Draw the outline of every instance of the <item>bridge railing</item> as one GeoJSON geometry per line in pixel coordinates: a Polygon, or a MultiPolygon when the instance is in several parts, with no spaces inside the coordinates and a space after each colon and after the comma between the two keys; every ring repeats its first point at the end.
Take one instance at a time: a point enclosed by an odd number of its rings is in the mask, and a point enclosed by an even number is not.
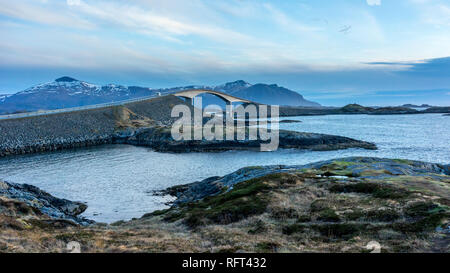
{"type": "MultiPolygon", "coordinates": [[[[49,110],[42,110],[31,112],[20,113],[14,114],[0,115],[0,120],[9,119],[14,119],[28,117],[47,115],[62,113],[73,112],[77,111],[108,107],[113,106],[121,105],[129,103],[138,102],[146,100],[160,96],[159,93],[154,95],[148,96],[131,99],[119,101],[90,105],[75,107],[59,109],[49,110]]],[[[171,93],[165,93],[160,95],[163,96],[171,93]]]]}

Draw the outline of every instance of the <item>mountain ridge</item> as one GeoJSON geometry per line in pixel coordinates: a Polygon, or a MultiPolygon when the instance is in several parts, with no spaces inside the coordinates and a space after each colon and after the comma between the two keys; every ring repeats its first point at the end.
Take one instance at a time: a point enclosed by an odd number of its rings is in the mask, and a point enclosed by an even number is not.
{"type": "MultiPolygon", "coordinates": [[[[81,106],[118,101],[154,95],[158,93],[165,94],[191,89],[206,89],[220,91],[234,96],[252,100],[259,103],[268,104],[298,106],[307,106],[320,107],[320,104],[306,100],[299,93],[274,84],[251,84],[243,80],[239,80],[215,86],[192,85],[169,88],[152,88],[136,86],[127,86],[114,84],[100,85],[93,84],[67,76],[63,76],[51,82],[36,85],[11,95],[0,95],[0,114],[28,111],[48,110],[81,106]]],[[[220,99],[206,96],[204,105],[221,103],[220,99]]]]}

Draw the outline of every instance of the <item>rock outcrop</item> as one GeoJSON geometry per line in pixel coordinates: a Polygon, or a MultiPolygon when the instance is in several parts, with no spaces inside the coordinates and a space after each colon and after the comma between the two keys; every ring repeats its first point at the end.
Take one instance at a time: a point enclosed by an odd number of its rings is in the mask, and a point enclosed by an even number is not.
{"type": "MultiPolygon", "coordinates": [[[[203,198],[223,192],[224,189],[230,190],[237,184],[247,180],[259,178],[270,174],[285,173],[296,173],[300,171],[311,170],[315,170],[327,177],[334,176],[344,176],[349,178],[368,179],[375,177],[377,179],[385,179],[400,176],[404,176],[419,177],[429,175],[441,175],[450,176],[450,165],[445,165],[408,160],[390,159],[363,157],[351,157],[349,158],[335,159],[303,165],[295,165],[289,166],[285,165],[263,166],[246,167],[222,177],[213,177],[197,182],[190,184],[171,187],[163,191],[163,192],[176,197],[175,204],[185,203],[199,200],[203,198]]],[[[450,187],[448,185],[446,193],[450,196],[450,187]]],[[[446,177],[446,181],[450,182],[450,177],[446,177]]]]}
{"type": "MultiPolygon", "coordinates": [[[[51,219],[66,220],[73,222],[75,224],[87,225],[94,222],[79,216],[82,213],[87,209],[87,205],[80,202],[75,202],[64,199],[57,198],[34,186],[26,184],[19,184],[0,181],[0,195],[2,206],[12,208],[9,206],[13,205],[19,208],[15,211],[10,209],[15,215],[9,215],[16,217],[17,213],[32,212],[37,215],[43,215],[47,216],[51,219]]],[[[1,212],[4,209],[0,209],[1,212]]]]}

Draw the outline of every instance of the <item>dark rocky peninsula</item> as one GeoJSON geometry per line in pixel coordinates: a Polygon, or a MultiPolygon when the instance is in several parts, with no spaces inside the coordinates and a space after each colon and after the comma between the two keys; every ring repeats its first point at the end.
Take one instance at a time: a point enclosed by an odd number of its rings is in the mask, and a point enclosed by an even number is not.
{"type": "MultiPolygon", "coordinates": [[[[231,150],[259,150],[261,144],[267,141],[255,140],[249,140],[247,135],[246,140],[188,140],[174,141],[171,136],[170,128],[166,127],[153,127],[139,130],[131,136],[126,138],[117,138],[114,143],[122,143],[150,147],[156,151],[165,152],[176,152],[180,153],[187,152],[215,152],[231,150]]],[[[351,148],[376,149],[376,145],[372,143],[357,140],[345,137],[330,135],[279,130],[279,148],[292,149],[325,150],[335,150],[351,148]]]]}

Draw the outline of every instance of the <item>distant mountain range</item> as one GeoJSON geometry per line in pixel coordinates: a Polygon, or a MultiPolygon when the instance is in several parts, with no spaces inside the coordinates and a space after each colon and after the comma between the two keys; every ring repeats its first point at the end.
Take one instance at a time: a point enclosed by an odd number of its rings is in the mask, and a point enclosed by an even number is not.
{"type": "MultiPolygon", "coordinates": [[[[28,111],[32,111],[65,108],[96,104],[130,99],[154,95],[158,92],[164,94],[191,89],[196,89],[200,88],[220,91],[238,97],[251,100],[259,103],[280,105],[318,107],[321,105],[305,99],[298,93],[274,84],[270,85],[264,84],[257,84],[253,85],[241,80],[217,86],[189,86],[160,89],[153,89],[144,87],[116,85],[110,84],[102,86],[92,84],[69,77],[65,76],[57,79],[53,82],[37,85],[12,95],[0,95],[0,114],[28,111]]],[[[208,95],[204,97],[203,105],[222,103],[218,98],[208,95]]]]}
{"type": "Polygon", "coordinates": [[[403,104],[402,107],[417,108],[429,108],[434,106],[427,104],[415,105],[417,104],[415,104],[403,104]]]}

